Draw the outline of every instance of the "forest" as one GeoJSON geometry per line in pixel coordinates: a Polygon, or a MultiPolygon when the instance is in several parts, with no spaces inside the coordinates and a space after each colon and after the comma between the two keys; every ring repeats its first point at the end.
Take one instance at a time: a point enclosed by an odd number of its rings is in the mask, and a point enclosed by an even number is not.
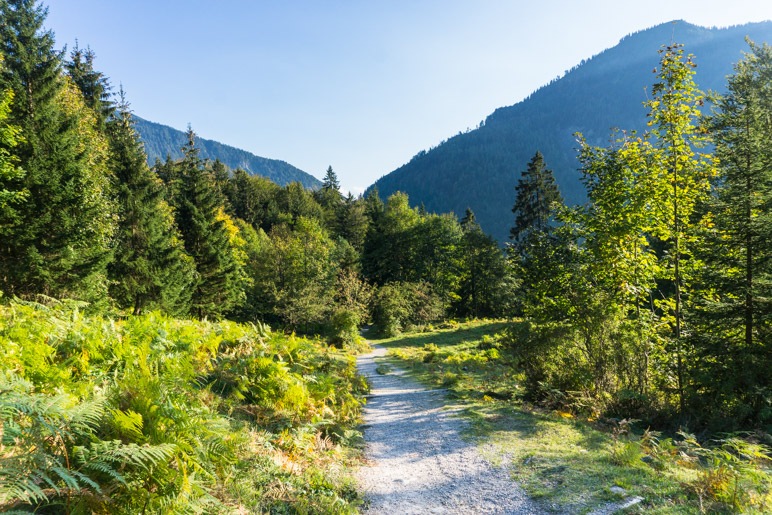
{"type": "Polygon", "coordinates": [[[201,157],[191,128],[180,159],[148,163],[125,93],[96,68],[92,49],[57,50],[53,32],[43,29],[47,9],[34,0],[1,0],[0,111],[0,510],[118,513],[257,510],[315,512],[355,511],[356,490],[335,467],[352,459],[359,409],[367,386],[355,373],[353,357],[363,344],[358,331],[367,324],[384,337],[454,319],[492,318],[509,321],[501,352],[510,356],[526,400],[596,417],[633,419],[664,431],[690,430],[706,441],[717,434],[741,434],[749,446],[772,443],[772,109],[772,48],[750,42],[748,55],[736,65],[725,94],[706,96],[694,84],[694,59],[675,43],[662,48],[646,110],[650,126],[642,134],[619,129],[608,147],[591,146],[579,135],[578,161],[588,201],[578,206],[565,206],[550,169],[537,148],[512,189],[511,242],[503,247],[481,229],[470,209],[461,218],[411,207],[404,192],[381,199],[376,188],[361,198],[343,194],[332,166],[316,191],[295,182],[284,186],[201,157]]]}

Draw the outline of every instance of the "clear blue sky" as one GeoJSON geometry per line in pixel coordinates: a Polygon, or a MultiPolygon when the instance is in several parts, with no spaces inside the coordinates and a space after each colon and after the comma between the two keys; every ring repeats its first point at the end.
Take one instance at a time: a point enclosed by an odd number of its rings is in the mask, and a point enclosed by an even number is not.
{"type": "Polygon", "coordinates": [[[357,193],[382,176],[408,161],[417,152],[476,125],[496,108],[513,104],[583,60],[616,44],[623,36],[676,18],[704,26],[725,26],[772,19],[772,0],[645,0],[641,2],[557,0],[349,0],[48,0],[47,27],[55,32],[58,46],[89,46],[97,53],[96,65],[116,87],[122,83],[136,115],[183,130],[190,123],[198,135],[242,148],[261,156],[284,160],[320,178],[331,164],[345,189],[357,193]]]}

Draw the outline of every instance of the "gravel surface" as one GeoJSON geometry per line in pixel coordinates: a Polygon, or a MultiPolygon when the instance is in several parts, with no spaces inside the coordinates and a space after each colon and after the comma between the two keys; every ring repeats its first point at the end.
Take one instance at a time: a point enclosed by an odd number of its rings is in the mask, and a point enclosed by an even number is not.
{"type": "Polygon", "coordinates": [[[358,472],[358,481],[369,503],[364,513],[397,515],[406,514],[531,514],[543,512],[510,477],[507,468],[496,468],[482,458],[475,444],[463,441],[460,435],[466,423],[451,410],[443,409],[445,399],[443,390],[429,390],[394,369],[384,376],[376,373],[376,358],[386,355],[384,348],[376,346],[374,352],[358,357],[359,372],[369,379],[372,389],[364,410],[366,451],[367,464],[358,472]]]}

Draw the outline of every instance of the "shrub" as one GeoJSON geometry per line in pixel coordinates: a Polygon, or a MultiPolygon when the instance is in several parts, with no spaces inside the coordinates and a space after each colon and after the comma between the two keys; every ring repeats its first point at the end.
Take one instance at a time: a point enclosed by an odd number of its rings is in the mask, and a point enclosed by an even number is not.
{"type": "Polygon", "coordinates": [[[440,319],[444,316],[444,309],[441,299],[433,293],[429,284],[425,283],[394,282],[385,285],[378,289],[373,299],[372,310],[372,316],[373,322],[379,332],[387,337],[395,336],[408,327],[418,325],[424,325],[440,319]]]}
{"type": "Polygon", "coordinates": [[[360,338],[359,333],[359,325],[361,321],[358,314],[351,310],[343,308],[338,308],[333,314],[330,321],[331,331],[331,342],[336,346],[340,348],[345,347],[355,346],[360,338]]]}

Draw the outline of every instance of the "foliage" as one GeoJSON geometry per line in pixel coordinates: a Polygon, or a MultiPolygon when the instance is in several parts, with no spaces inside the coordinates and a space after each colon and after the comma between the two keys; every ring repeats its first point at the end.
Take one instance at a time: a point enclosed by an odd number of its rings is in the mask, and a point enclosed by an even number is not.
{"type": "Polygon", "coordinates": [[[704,293],[696,304],[693,318],[696,328],[690,339],[696,349],[695,381],[701,394],[694,402],[712,426],[722,429],[738,429],[749,423],[768,427],[772,422],[769,400],[771,391],[767,372],[772,364],[769,351],[772,340],[772,259],[770,243],[772,239],[772,174],[768,141],[772,134],[769,114],[772,110],[770,79],[772,75],[772,49],[767,45],[760,46],[750,43],[750,53],[735,66],[735,74],[728,79],[728,94],[715,98],[714,113],[708,124],[715,141],[721,172],[708,205],[708,222],[703,225],[702,240],[698,253],[704,263],[697,281],[704,293]]]}
{"type": "Polygon", "coordinates": [[[3,270],[2,289],[14,295],[33,295],[39,293],[90,300],[96,306],[105,304],[107,283],[105,269],[110,256],[110,241],[114,231],[113,207],[110,197],[110,175],[107,169],[107,142],[100,130],[94,113],[85,107],[82,95],[69,79],[62,76],[60,56],[54,49],[53,33],[42,29],[46,10],[29,1],[16,0],[0,2],[0,14],[4,21],[2,28],[2,53],[5,59],[1,77],[2,90],[14,90],[9,121],[21,128],[22,139],[16,149],[18,165],[26,171],[19,188],[29,192],[26,201],[14,206],[13,217],[3,220],[3,243],[0,247],[0,266],[3,270]]]}
{"type": "Polygon", "coordinates": [[[586,199],[575,157],[577,145],[573,133],[582,132],[591,146],[607,146],[609,128],[618,127],[643,133],[647,126],[646,112],[640,106],[651,94],[651,69],[659,68],[657,52],[661,45],[674,41],[681,42],[700,59],[697,80],[704,91],[724,91],[727,76],[732,74],[732,65],[747,47],[743,40],[747,35],[759,42],[772,40],[772,25],[767,23],[750,24],[721,28],[700,27],[684,21],[670,21],[627,36],[616,45],[584,60],[521,99],[512,99],[511,105],[499,107],[475,124],[418,153],[406,163],[380,178],[365,193],[377,188],[384,199],[398,191],[408,194],[413,206],[424,205],[429,212],[454,212],[461,217],[468,207],[474,211],[483,230],[500,242],[507,242],[513,219],[507,216],[513,204],[513,189],[522,168],[539,149],[552,170],[567,205],[582,204],[586,199]]]}
{"type": "Polygon", "coordinates": [[[442,318],[444,312],[441,300],[432,292],[430,283],[421,283],[393,282],[378,288],[374,295],[372,309],[372,319],[375,327],[383,336],[395,336],[403,330],[418,325],[424,325],[442,318]]]}
{"type": "Polygon", "coordinates": [[[185,157],[177,165],[175,186],[177,195],[171,198],[177,222],[187,254],[191,256],[195,264],[195,273],[191,299],[192,310],[199,318],[210,317],[219,318],[243,301],[245,282],[233,240],[233,231],[229,231],[227,220],[222,213],[224,200],[216,188],[214,174],[203,165],[195,145],[195,134],[189,129],[189,141],[185,149],[185,157]]]}
{"type": "Polygon", "coordinates": [[[13,95],[13,90],[5,90],[0,98],[0,222],[0,231],[7,222],[12,220],[14,215],[13,204],[23,201],[27,195],[27,191],[19,187],[18,181],[23,178],[24,172],[18,165],[19,158],[13,154],[15,148],[19,142],[20,128],[8,122],[13,95]]]}
{"type": "Polygon", "coordinates": [[[118,224],[115,242],[115,258],[108,268],[111,283],[110,292],[120,308],[130,308],[136,316],[146,309],[162,309],[172,314],[187,313],[190,307],[190,289],[194,280],[194,263],[185,250],[170,207],[163,197],[163,185],[147,166],[145,155],[133,126],[128,106],[124,98],[117,109],[117,114],[106,123],[111,156],[110,165],[115,177],[118,224]]]}
{"type": "Polygon", "coordinates": [[[215,512],[284,510],[352,512],[356,499],[348,480],[337,471],[350,454],[342,445],[354,440],[353,428],[359,417],[360,397],[366,386],[355,374],[354,359],[317,342],[274,333],[264,326],[172,320],[156,313],[118,320],[83,315],[77,304],[50,302],[43,304],[13,302],[0,308],[0,351],[5,358],[0,371],[0,420],[2,431],[0,446],[0,507],[18,509],[125,513],[198,511],[215,512]]]}

